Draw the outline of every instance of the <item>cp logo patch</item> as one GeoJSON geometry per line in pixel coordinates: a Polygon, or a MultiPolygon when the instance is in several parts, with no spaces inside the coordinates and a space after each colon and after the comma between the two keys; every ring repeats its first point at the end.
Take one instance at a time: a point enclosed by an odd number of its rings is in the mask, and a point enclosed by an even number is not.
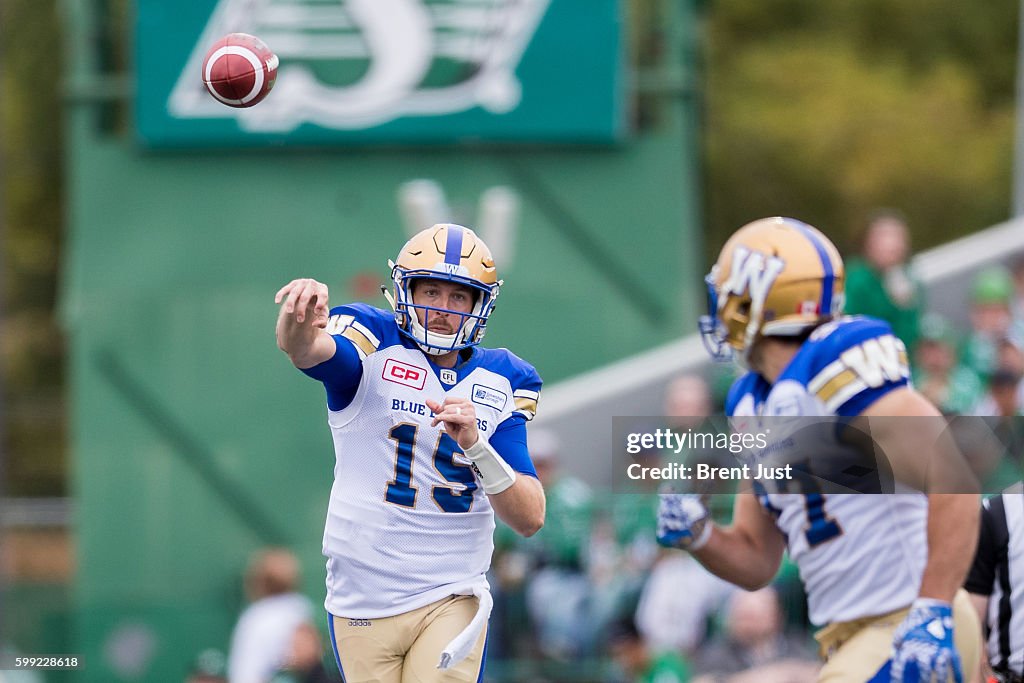
{"type": "Polygon", "coordinates": [[[424,388],[428,370],[392,359],[388,359],[384,366],[382,374],[382,379],[420,390],[424,388]]]}

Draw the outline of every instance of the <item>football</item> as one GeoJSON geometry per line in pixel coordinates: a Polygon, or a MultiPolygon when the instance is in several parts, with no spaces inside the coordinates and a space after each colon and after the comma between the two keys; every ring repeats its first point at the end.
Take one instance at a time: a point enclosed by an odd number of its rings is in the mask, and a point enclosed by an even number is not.
{"type": "Polygon", "coordinates": [[[209,49],[203,61],[202,70],[203,83],[210,94],[220,102],[228,106],[239,108],[250,107],[265,99],[275,84],[279,59],[263,41],[256,37],[245,33],[231,33],[216,41],[209,49]]]}

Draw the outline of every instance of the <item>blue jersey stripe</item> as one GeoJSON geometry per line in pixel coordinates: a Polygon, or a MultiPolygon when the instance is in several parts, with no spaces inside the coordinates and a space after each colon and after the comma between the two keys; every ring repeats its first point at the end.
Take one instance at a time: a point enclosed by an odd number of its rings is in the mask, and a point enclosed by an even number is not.
{"type": "Polygon", "coordinates": [[[795,224],[813,245],[818,254],[822,264],[824,275],[822,286],[823,290],[819,306],[821,315],[827,315],[831,314],[834,283],[834,272],[829,254],[810,226],[800,221],[792,220],[795,224]]]}
{"type": "Polygon", "coordinates": [[[449,225],[447,232],[447,240],[445,250],[445,263],[454,265],[458,265],[461,260],[461,253],[464,233],[461,227],[449,225]]]}
{"type": "Polygon", "coordinates": [[[484,674],[486,666],[488,645],[490,634],[489,627],[485,634],[485,640],[483,650],[481,656],[480,666],[476,683],[482,683],[484,680],[484,674]]]}
{"type": "Polygon", "coordinates": [[[330,638],[331,638],[332,649],[342,682],[345,683],[345,678],[341,663],[334,626],[335,616],[328,612],[328,622],[330,638]]]}

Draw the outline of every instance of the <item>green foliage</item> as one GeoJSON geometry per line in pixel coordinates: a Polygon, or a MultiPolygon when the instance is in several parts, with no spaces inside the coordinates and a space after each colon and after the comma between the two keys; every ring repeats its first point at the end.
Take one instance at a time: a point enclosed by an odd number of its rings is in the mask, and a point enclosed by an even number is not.
{"type": "Polygon", "coordinates": [[[789,214],[817,224],[841,244],[850,245],[871,210],[891,206],[907,214],[918,247],[934,244],[1005,219],[1008,214],[1013,135],[1014,78],[1016,59],[1016,2],[960,3],[949,0],[837,0],[828,3],[794,0],[766,3],[755,0],[723,0],[713,4],[708,16],[706,144],[708,251],[715,254],[728,234],[747,221],[767,215],[789,214]]]}
{"type": "Polygon", "coordinates": [[[61,105],[58,92],[61,76],[62,45],[56,8],[52,0],[11,0],[0,4],[0,152],[3,172],[0,176],[0,214],[3,269],[0,350],[0,371],[6,404],[3,412],[6,461],[6,493],[13,495],[57,495],[64,492],[65,412],[63,402],[63,343],[54,315],[62,213],[61,142],[61,105]]]}

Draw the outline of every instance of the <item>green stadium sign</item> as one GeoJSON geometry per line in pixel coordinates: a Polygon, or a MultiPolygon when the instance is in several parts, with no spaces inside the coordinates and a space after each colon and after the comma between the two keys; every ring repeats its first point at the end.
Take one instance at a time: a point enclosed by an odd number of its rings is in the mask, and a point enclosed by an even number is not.
{"type": "Polygon", "coordinates": [[[618,141],[624,134],[621,25],[617,0],[199,0],[187,3],[139,0],[137,35],[137,132],[144,145],[159,147],[356,144],[412,144],[468,141],[589,143],[618,141]],[[256,107],[237,109],[220,104],[205,91],[200,75],[204,55],[217,38],[236,31],[260,36],[281,59],[275,90],[256,107]]]}

